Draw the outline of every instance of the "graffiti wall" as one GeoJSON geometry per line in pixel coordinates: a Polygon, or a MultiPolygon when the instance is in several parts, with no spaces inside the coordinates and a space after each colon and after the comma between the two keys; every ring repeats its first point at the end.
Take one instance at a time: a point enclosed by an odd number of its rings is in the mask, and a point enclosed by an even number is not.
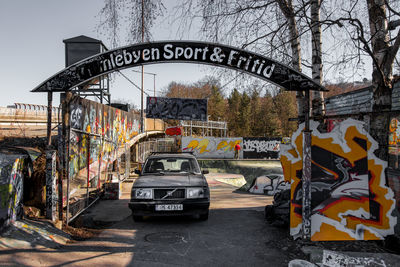
{"type": "Polygon", "coordinates": [[[260,159],[264,158],[269,159],[278,159],[279,157],[280,145],[283,139],[279,138],[275,138],[253,137],[243,137],[243,147],[242,145],[243,152],[243,157],[247,159],[260,159]]]}
{"type": "Polygon", "coordinates": [[[22,217],[23,211],[23,185],[24,175],[26,174],[28,158],[29,156],[25,154],[20,154],[6,151],[3,148],[0,152],[0,229],[7,226],[12,222],[22,217]]]}
{"type": "MultiPolygon", "coordinates": [[[[67,169],[70,185],[70,191],[67,196],[72,197],[85,195],[89,198],[89,192],[100,188],[106,179],[108,170],[116,171],[113,163],[117,158],[119,149],[127,150],[125,144],[135,136],[138,135],[140,127],[139,122],[139,115],[132,112],[127,112],[105,105],[75,96],[69,100],[70,122],[71,130],[69,136],[67,169]]],[[[125,157],[128,161],[130,157],[125,157]]]]}
{"type": "MultiPolygon", "coordinates": [[[[242,146],[243,138],[228,138],[208,137],[200,138],[188,137],[184,136],[182,139],[182,152],[193,152],[196,157],[201,158],[222,158],[233,159],[235,154],[234,148],[237,143],[242,146]]],[[[239,154],[239,158],[243,158],[243,149],[241,149],[239,154]]]]}
{"type": "Polygon", "coordinates": [[[89,173],[90,180],[97,175],[99,168],[105,168],[108,164],[116,159],[116,150],[139,133],[139,116],[131,112],[127,112],[75,96],[70,103],[70,121],[72,130],[70,134],[69,167],[69,177],[72,178],[79,174],[80,171],[86,168],[86,166],[90,166],[89,173]]]}
{"type": "Polygon", "coordinates": [[[172,119],[179,120],[194,120],[207,121],[207,99],[198,99],[176,98],[152,97],[147,97],[146,114],[146,118],[172,119]]]}
{"type": "MultiPolygon", "coordinates": [[[[320,133],[317,129],[318,123],[311,121],[312,136],[311,149],[312,156],[311,201],[311,240],[316,241],[341,240],[367,240],[382,239],[388,235],[393,234],[396,221],[392,214],[395,204],[393,192],[386,184],[384,171],[388,163],[377,158],[373,153],[378,147],[377,142],[365,131],[364,122],[348,119],[338,124],[330,133],[320,133]]],[[[302,223],[302,185],[301,180],[302,172],[303,136],[302,132],[304,125],[303,123],[292,137],[291,143],[287,145],[281,145],[281,160],[285,179],[291,183],[290,231],[292,236],[296,237],[300,235],[302,223]]]]}

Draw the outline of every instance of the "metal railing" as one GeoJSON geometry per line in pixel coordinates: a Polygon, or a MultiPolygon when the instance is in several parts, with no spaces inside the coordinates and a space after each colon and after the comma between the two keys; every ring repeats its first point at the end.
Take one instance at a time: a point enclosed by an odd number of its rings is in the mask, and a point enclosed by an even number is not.
{"type": "Polygon", "coordinates": [[[220,131],[220,136],[225,136],[226,138],[227,132],[227,122],[225,121],[209,121],[211,120],[205,121],[182,121],[184,120],[180,121],[180,125],[183,127],[184,133],[186,136],[191,135],[193,135],[193,128],[200,128],[203,136],[213,136],[213,129],[215,134],[220,131]]]}
{"type": "Polygon", "coordinates": [[[164,139],[159,139],[150,141],[142,142],[138,144],[138,162],[140,163],[144,163],[144,162],[149,155],[153,152],[174,152],[177,150],[176,147],[176,143],[174,138],[168,138],[164,139]]]}

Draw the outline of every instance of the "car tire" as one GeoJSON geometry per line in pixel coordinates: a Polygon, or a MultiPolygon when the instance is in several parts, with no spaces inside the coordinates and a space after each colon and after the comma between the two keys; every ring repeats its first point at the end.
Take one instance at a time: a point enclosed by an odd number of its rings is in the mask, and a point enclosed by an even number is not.
{"type": "Polygon", "coordinates": [[[142,222],[143,220],[143,216],[133,215],[132,214],[133,221],[136,222],[142,222]]]}
{"type": "Polygon", "coordinates": [[[199,214],[199,220],[204,221],[208,220],[209,214],[208,210],[207,213],[201,214],[199,214]]]}

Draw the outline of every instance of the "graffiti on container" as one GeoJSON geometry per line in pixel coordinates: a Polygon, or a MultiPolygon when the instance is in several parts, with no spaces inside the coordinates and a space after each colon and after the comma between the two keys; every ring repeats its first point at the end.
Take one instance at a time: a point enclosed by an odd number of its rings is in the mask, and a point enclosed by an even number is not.
{"type": "MultiPolygon", "coordinates": [[[[373,152],[378,146],[376,141],[365,131],[364,122],[348,119],[339,124],[329,133],[320,133],[317,128],[319,123],[312,121],[310,127],[312,131],[311,148],[312,176],[311,181],[311,240],[316,241],[341,240],[367,240],[382,239],[388,235],[393,234],[396,220],[391,214],[395,206],[393,192],[385,183],[385,170],[387,163],[377,158],[373,152]]],[[[290,145],[281,145],[281,160],[285,178],[291,185],[290,229],[291,235],[296,237],[300,235],[302,224],[302,183],[301,176],[303,165],[303,132],[304,124],[292,135],[292,141],[290,145]]]]}

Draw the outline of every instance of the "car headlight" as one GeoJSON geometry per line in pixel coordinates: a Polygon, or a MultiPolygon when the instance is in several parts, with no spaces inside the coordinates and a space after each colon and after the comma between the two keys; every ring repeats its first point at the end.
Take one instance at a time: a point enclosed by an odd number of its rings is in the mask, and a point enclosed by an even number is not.
{"type": "Polygon", "coordinates": [[[204,198],[205,196],[204,189],[202,188],[187,188],[187,198],[204,198]]]}
{"type": "Polygon", "coordinates": [[[134,189],[132,193],[132,198],[139,199],[151,199],[153,198],[152,189],[134,189]]]}

